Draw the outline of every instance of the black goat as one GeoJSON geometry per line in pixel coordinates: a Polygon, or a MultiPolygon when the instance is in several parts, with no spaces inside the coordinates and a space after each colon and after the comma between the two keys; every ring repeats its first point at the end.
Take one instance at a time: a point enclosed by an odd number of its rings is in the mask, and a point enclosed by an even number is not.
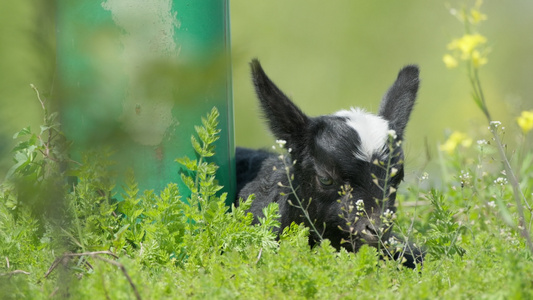
{"type": "MultiPolygon", "coordinates": [[[[327,238],[336,249],[342,247],[355,252],[365,243],[382,249],[391,236],[392,223],[390,217],[395,211],[396,189],[404,177],[402,141],[405,128],[414,105],[419,84],[418,67],[413,65],[404,67],[382,100],[378,115],[371,114],[361,109],[342,110],[334,114],[316,117],[307,116],[267,77],[258,60],[252,60],[251,65],[253,81],[264,114],[273,133],[290,153],[282,158],[277,154],[261,150],[236,148],[238,198],[246,199],[250,194],[256,194],[250,210],[256,222],[263,216],[262,209],[272,202],[278,203],[281,217],[279,232],[293,222],[302,223],[311,228],[310,245],[327,238]]],[[[414,247],[400,253],[386,253],[391,256],[405,255],[405,265],[412,267],[422,260],[422,252],[414,247]]]]}

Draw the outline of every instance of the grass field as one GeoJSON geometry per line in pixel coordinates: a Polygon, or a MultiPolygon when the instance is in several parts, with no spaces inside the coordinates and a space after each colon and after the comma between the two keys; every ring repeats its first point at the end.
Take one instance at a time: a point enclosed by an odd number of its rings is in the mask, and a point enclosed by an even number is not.
{"type": "MultiPolygon", "coordinates": [[[[198,160],[179,159],[192,172],[183,178],[193,195],[184,202],[175,184],[170,184],[163,192],[139,191],[133,174],[129,174],[122,202],[112,200],[113,178],[107,151],[89,152],[79,166],[69,172],[79,178],[77,184],[68,188],[57,174],[66,157],[61,151],[54,151],[15,169],[11,178],[0,186],[0,254],[2,258],[0,285],[3,299],[43,298],[108,299],[292,299],[308,298],[325,299],[530,299],[533,295],[533,262],[527,240],[531,231],[531,188],[533,184],[533,153],[528,147],[513,156],[520,188],[525,193],[521,208],[527,210],[523,220],[513,199],[513,190],[502,168],[494,145],[484,140],[469,146],[468,137],[454,141],[456,147],[443,148],[442,159],[444,186],[438,189],[425,188],[429,174],[421,173],[416,182],[404,183],[395,220],[395,231],[428,251],[424,263],[416,269],[403,268],[400,261],[380,259],[376,249],[365,246],[358,253],[336,252],[327,241],[311,249],[308,244],[309,229],[293,224],[277,241],[271,230],[278,225],[276,204],[268,206],[260,225],[251,226],[252,216],[245,212],[250,200],[227,213],[224,196],[215,195],[220,188],[213,179],[217,167],[204,160],[212,149],[210,142],[201,143],[198,160]]],[[[29,131],[23,131],[18,133],[24,141],[16,152],[16,157],[39,156],[43,148],[29,131]]],[[[216,110],[204,120],[205,130],[199,130],[199,140],[212,141],[216,139],[216,110]]]]}
{"type": "MultiPolygon", "coordinates": [[[[277,239],[272,229],[279,225],[277,205],[268,206],[260,225],[250,225],[253,217],[245,212],[252,199],[229,211],[215,177],[217,167],[207,159],[217,150],[212,146],[218,135],[216,108],[199,120],[194,146],[198,159],[179,158],[176,163],[189,169],[181,176],[192,195],[185,199],[175,184],[169,184],[163,192],[139,190],[134,174],[130,171],[125,177],[123,200],[118,202],[114,193],[117,178],[110,160],[112,149],[105,148],[89,149],[79,162],[71,161],[56,115],[42,110],[33,93],[27,97],[43,124],[13,131],[17,145],[9,155],[15,160],[7,168],[7,178],[0,183],[0,299],[37,299],[60,298],[85,299],[420,299],[533,299],[533,246],[531,240],[533,201],[533,112],[525,109],[506,115],[505,120],[499,118],[503,104],[491,107],[498,95],[492,79],[486,84],[483,75],[491,64],[491,55],[498,49],[482,31],[482,24],[491,22],[477,2],[456,11],[457,29],[450,29],[450,38],[441,44],[441,52],[431,54],[448,76],[457,77],[468,90],[462,97],[465,106],[480,116],[475,129],[467,130],[453,127],[436,147],[431,146],[433,167],[428,169],[425,163],[411,169],[409,178],[399,188],[397,200],[398,209],[394,222],[396,232],[427,251],[425,262],[416,269],[403,268],[400,261],[382,259],[375,248],[365,246],[357,253],[337,252],[326,241],[310,249],[308,242],[309,228],[294,224],[277,239]],[[64,179],[68,176],[77,176],[75,184],[64,179]]],[[[26,123],[36,122],[30,115],[26,123]]]]}

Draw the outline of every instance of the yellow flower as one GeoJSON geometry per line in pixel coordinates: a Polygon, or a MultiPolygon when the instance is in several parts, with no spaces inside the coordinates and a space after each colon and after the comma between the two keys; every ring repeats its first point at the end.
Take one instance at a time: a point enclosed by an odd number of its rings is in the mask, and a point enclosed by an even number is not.
{"type": "Polygon", "coordinates": [[[479,34],[465,34],[461,38],[453,40],[448,46],[448,50],[454,50],[458,49],[461,53],[461,59],[466,60],[470,58],[472,53],[476,47],[482,44],[486,43],[486,38],[479,34]]]}
{"type": "Polygon", "coordinates": [[[482,0],[477,0],[474,6],[475,7],[470,10],[469,22],[473,24],[476,24],[487,19],[487,17],[486,15],[481,13],[479,10],[483,2],[482,0]]]}
{"type": "Polygon", "coordinates": [[[531,130],[533,129],[533,110],[531,111],[524,111],[522,112],[520,117],[517,118],[517,122],[519,126],[522,130],[524,134],[526,134],[531,130]]]}
{"type": "Polygon", "coordinates": [[[471,56],[473,65],[477,68],[487,63],[487,58],[483,56],[482,57],[480,53],[478,50],[474,50],[471,56]]]}
{"type": "Polygon", "coordinates": [[[453,68],[457,67],[458,63],[456,59],[452,55],[448,54],[445,54],[443,58],[443,62],[444,62],[447,68],[453,68]]]}
{"type": "Polygon", "coordinates": [[[470,14],[470,20],[472,24],[476,24],[482,21],[487,20],[487,15],[481,13],[479,10],[475,9],[471,9],[470,14]]]}
{"type": "Polygon", "coordinates": [[[449,154],[453,154],[456,148],[460,145],[465,148],[469,148],[470,147],[472,143],[472,139],[467,136],[466,134],[456,131],[454,131],[449,137],[445,143],[441,145],[440,146],[440,150],[448,153],[449,154]]]}

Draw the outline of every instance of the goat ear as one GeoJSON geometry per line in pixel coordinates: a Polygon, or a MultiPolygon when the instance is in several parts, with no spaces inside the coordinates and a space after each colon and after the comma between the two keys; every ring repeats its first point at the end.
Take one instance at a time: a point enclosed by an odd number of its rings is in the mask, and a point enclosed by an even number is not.
{"type": "Polygon", "coordinates": [[[415,65],[410,65],[401,69],[396,80],[386,93],[381,103],[379,111],[379,115],[389,121],[389,125],[391,129],[395,130],[398,136],[402,137],[414,105],[419,85],[419,68],[415,65]]]}
{"type": "Polygon", "coordinates": [[[263,112],[268,121],[271,130],[276,138],[284,140],[291,144],[295,142],[295,138],[301,135],[302,131],[307,126],[309,119],[269,78],[265,73],[257,59],[252,59],[251,64],[252,76],[256,92],[260,101],[263,112]]]}

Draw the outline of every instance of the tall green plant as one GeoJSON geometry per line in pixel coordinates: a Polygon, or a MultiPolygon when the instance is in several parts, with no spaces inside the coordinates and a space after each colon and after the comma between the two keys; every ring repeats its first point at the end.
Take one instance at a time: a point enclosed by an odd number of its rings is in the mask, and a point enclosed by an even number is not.
{"type": "Polygon", "coordinates": [[[208,162],[208,158],[215,154],[215,148],[214,143],[218,138],[219,129],[217,129],[219,113],[217,109],[213,108],[206,118],[202,118],[202,126],[195,126],[198,137],[192,136],[191,142],[197,156],[196,160],[185,157],[176,160],[181,164],[185,166],[188,171],[181,174],[181,178],[191,192],[191,196],[187,199],[188,205],[183,208],[183,213],[187,220],[185,242],[188,259],[206,267],[211,259],[216,259],[221,251],[235,250],[242,251],[245,245],[251,243],[259,243],[261,248],[272,249],[276,247],[275,236],[271,228],[279,226],[277,204],[270,205],[263,210],[265,217],[260,220],[261,226],[254,228],[251,224],[253,219],[251,214],[244,212],[250,208],[252,199],[247,199],[237,207],[233,206],[229,215],[226,202],[227,193],[217,194],[222,188],[216,180],[216,172],[218,168],[213,162],[208,162]]]}
{"type": "MultiPolygon", "coordinates": [[[[487,19],[487,16],[479,11],[483,1],[477,0],[474,7],[469,9],[465,8],[458,10],[452,10],[452,12],[464,26],[464,35],[448,44],[448,48],[451,52],[443,56],[443,60],[447,67],[452,68],[457,67],[460,61],[464,61],[467,73],[467,77],[472,90],[471,96],[474,102],[482,112],[486,119],[495,145],[497,149],[507,177],[513,189],[513,196],[518,215],[518,224],[508,224],[518,230],[526,241],[526,245],[533,254],[533,242],[531,238],[530,228],[527,224],[525,214],[526,208],[531,214],[532,209],[520,187],[520,183],[511,165],[508,157],[505,151],[505,147],[500,137],[501,122],[494,120],[491,116],[481,82],[480,77],[480,68],[488,62],[487,58],[488,50],[486,46],[487,42],[487,38],[478,32],[478,25],[483,21],[487,19]]],[[[512,220],[507,210],[500,210],[500,214],[504,220],[512,220]]]]}

